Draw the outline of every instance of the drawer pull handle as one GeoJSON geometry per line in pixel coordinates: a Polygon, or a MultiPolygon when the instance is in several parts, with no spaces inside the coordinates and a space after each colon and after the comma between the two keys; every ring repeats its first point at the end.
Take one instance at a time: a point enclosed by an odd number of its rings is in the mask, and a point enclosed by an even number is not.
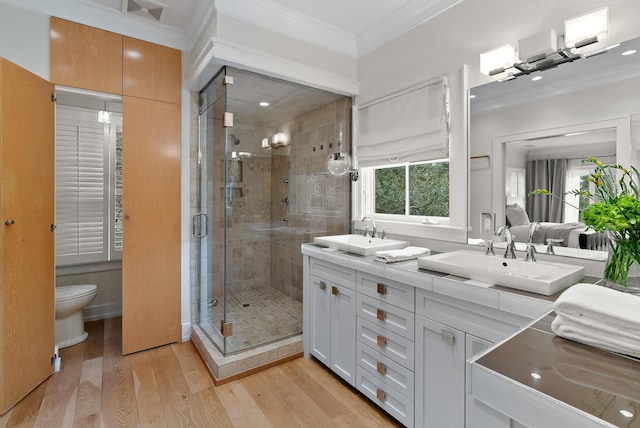
{"type": "Polygon", "coordinates": [[[384,321],[385,319],[385,311],[381,309],[377,309],[377,319],[384,321]]]}
{"type": "Polygon", "coordinates": [[[377,388],[376,395],[377,399],[382,402],[385,402],[385,393],[381,389],[377,388]]]}
{"type": "Polygon", "coordinates": [[[320,281],[319,286],[321,290],[325,290],[326,288],[326,283],[324,281],[320,281]]]}
{"type": "Polygon", "coordinates": [[[381,362],[377,362],[377,364],[376,369],[378,373],[384,376],[385,374],[386,376],[386,366],[381,362]]]}
{"type": "Polygon", "coordinates": [[[336,286],[332,286],[332,294],[334,295],[338,295],[339,293],[339,291],[337,287],[336,286]]]}
{"type": "Polygon", "coordinates": [[[377,286],[377,293],[383,295],[387,294],[386,293],[386,285],[382,283],[378,283],[377,286]]]}
{"type": "Polygon", "coordinates": [[[385,348],[386,346],[386,338],[383,336],[378,335],[377,338],[377,345],[380,347],[385,348]]]}
{"type": "Polygon", "coordinates": [[[446,330],[442,330],[441,333],[442,340],[446,343],[450,345],[454,345],[455,341],[455,337],[454,333],[451,332],[446,330]]]}

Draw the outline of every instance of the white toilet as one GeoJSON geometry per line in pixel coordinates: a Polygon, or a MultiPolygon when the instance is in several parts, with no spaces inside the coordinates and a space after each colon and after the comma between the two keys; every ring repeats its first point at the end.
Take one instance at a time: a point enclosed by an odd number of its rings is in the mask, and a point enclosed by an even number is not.
{"type": "Polygon", "coordinates": [[[93,301],[97,294],[97,285],[77,285],[61,286],[55,287],[55,341],[58,348],[62,348],[74,345],[82,342],[87,339],[88,334],[84,329],[83,308],[93,301]]]}

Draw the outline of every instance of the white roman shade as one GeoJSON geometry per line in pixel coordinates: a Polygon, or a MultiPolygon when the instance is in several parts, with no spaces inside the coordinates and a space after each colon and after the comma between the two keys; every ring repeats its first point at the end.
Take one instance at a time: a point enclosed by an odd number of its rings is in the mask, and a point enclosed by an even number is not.
{"type": "Polygon", "coordinates": [[[442,77],[365,104],[358,109],[356,147],[355,153],[358,167],[377,167],[392,164],[423,161],[448,158],[449,142],[448,109],[448,77],[442,77]]]}
{"type": "Polygon", "coordinates": [[[59,105],[56,109],[56,204],[55,217],[56,227],[55,248],[57,265],[64,265],[108,260],[108,239],[109,227],[108,222],[109,192],[108,182],[109,160],[109,125],[97,122],[97,111],[59,105]]]}

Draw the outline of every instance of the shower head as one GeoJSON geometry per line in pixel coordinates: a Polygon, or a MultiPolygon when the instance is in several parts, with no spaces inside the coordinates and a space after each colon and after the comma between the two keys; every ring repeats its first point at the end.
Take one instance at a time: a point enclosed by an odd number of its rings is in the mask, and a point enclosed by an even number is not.
{"type": "Polygon", "coordinates": [[[230,134],[229,136],[229,140],[235,145],[239,145],[240,144],[240,140],[233,134],[230,134]]]}

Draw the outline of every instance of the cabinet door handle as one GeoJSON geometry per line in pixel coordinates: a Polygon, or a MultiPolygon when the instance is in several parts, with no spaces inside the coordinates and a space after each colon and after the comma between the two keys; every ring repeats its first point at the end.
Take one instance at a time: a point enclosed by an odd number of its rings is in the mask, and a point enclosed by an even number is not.
{"type": "Polygon", "coordinates": [[[377,293],[383,295],[387,294],[386,293],[386,285],[382,283],[378,283],[377,286],[377,293]]]}
{"type": "Polygon", "coordinates": [[[376,370],[379,374],[384,375],[386,374],[386,367],[382,362],[378,362],[377,361],[376,370]]]}
{"type": "Polygon", "coordinates": [[[339,291],[337,287],[336,286],[332,286],[332,294],[334,295],[338,295],[339,293],[339,291]]]}
{"type": "Polygon", "coordinates": [[[326,288],[326,283],[324,281],[320,281],[319,286],[321,290],[325,290],[326,288]]]}
{"type": "Polygon", "coordinates": [[[442,340],[446,343],[450,345],[454,345],[455,341],[455,336],[453,332],[446,330],[442,330],[441,333],[442,340]]]}
{"type": "Polygon", "coordinates": [[[382,402],[385,402],[385,393],[381,389],[377,388],[376,395],[377,399],[382,402]]]}
{"type": "Polygon", "coordinates": [[[15,224],[15,221],[12,219],[7,220],[5,221],[5,225],[11,225],[15,224]]]}
{"type": "Polygon", "coordinates": [[[377,314],[376,312],[377,319],[385,321],[385,311],[381,309],[377,309],[377,314]]]}
{"type": "Polygon", "coordinates": [[[377,338],[377,345],[380,347],[385,348],[386,346],[386,338],[383,336],[378,335],[377,338]]]}

